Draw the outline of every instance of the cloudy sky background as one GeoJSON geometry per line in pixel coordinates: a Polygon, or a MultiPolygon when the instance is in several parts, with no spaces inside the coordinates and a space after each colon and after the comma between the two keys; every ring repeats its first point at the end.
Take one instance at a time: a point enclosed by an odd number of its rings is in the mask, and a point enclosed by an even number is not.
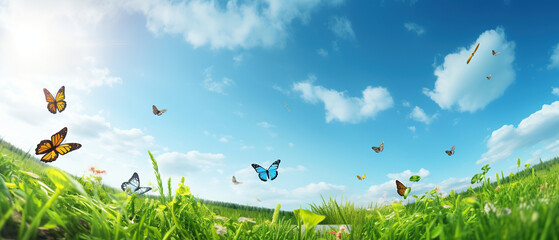
{"type": "Polygon", "coordinates": [[[0,7],[0,136],[24,150],[34,151],[36,144],[67,126],[66,142],[79,142],[84,146],[50,164],[77,175],[83,175],[89,165],[108,170],[102,181],[117,188],[135,172],[139,172],[142,184],[156,184],[147,149],[155,153],[163,178],[173,178],[173,187],[183,175],[193,194],[206,199],[269,207],[279,202],[286,210],[320,201],[320,195],[348,199],[362,205],[392,201],[397,198],[394,179],[399,179],[419,194],[438,186],[445,192],[467,188],[471,177],[485,164],[491,164],[490,177],[497,171],[515,171],[516,158],[533,163],[559,155],[559,20],[555,10],[559,4],[551,1],[412,1],[394,0],[370,1],[332,0],[170,1],[164,0],[104,1],[54,1],[2,0],[0,7]],[[47,111],[42,88],[55,93],[62,85],[66,86],[67,110],[55,116],[47,111]],[[278,179],[262,183],[250,165],[254,162],[266,167],[277,159],[281,159],[278,179]],[[170,110],[159,118],[151,113],[151,104],[170,110]],[[385,150],[378,155],[370,148],[385,140],[385,150]],[[424,178],[418,183],[409,183],[408,177],[416,173],[424,178]],[[456,144],[456,155],[450,157],[443,153],[456,144]],[[478,42],[479,48],[469,64],[465,63],[478,42]],[[232,185],[232,175],[245,184],[232,185]],[[366,173],[366,179],[360,182],[355,176],[366,173]],[[491,56],[492,48],[501,53],[491,56]]]}

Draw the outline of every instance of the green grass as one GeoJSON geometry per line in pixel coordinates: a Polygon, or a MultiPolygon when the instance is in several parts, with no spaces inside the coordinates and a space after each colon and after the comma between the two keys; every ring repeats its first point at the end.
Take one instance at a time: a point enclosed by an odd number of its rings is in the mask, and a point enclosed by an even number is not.
{"type": "MultiPolygon", "coordinates": [[[[187,186],[168,182],[159,174],[156,159],[151,157],[160,196],[129,196],[121,191],[101,184],[99,177],[89,176],[76,177],[37,161],[27,152],[17,149],[5,142],[0,142],[0,234],[1,238],[22,239],[64,238],[69,239],[288,239],[336,239],[334,234],[313,232],[311,222],[321,216],[298,215],[298,222],[293,213],[276,210],[202,200],[193,196],[187,186]],[[240,217],[251,217],[256,223],[236,221],[240,217]],[[303,225],[309,226],[306,233],[299,227],[303,225]],[[227,219],[216,218],[217,214],[227,219]]],[[[443,198],[435,190],[416,197],[416,203],[404,205],[398,203],[382,206],[370,206],[369,210],[357,207],[348,201],[340,201],[330,198],[319,203],[310,203],[310,211],[326,217],[321,224],[349,224],[349,233],[342,234],[342,239],[559,239],[559,193],[558,189],[559,157],[515,173],[513,178],[501,172],[498,183],[489,183],[489,175],[479,175],[474,178],[483,185],[468,191],[443,198]],[[499,183],[501,189],[495,190],[499,183]]]]}

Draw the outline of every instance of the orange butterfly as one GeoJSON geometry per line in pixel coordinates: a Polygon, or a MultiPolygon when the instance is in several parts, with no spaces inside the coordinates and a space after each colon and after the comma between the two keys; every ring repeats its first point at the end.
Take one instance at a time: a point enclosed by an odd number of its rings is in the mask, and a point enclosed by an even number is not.
{"type": "Polygon", "coordinates": [[[478,43],[474,51],[468,59],[467,62],[468,65],[471,59],[474,55],[478,48],[480,43],[478,43]]]}
{"type": "Polygon", "coordinates": [[[51,140],[43,140],[38,144],[36,150],[35,148],[36,155],[45,154],[41,159],[41,161],[46,162],[51,162],[57,159],[59,154],[63,155],[74,150],[81,148],[81,144],[77,143],[73,143],[61,144],[66,136],[67,132],[67,127],[64,127],[61,131],[51,136],[51,140]]]}
{"type": "Polygon", "coordinates": [[[363,180],[364,179],[366,174],[364,174],[361,176],[357,175],[357,177],[359,180],[363,180]]]}
{"type": "Polygon", "coordinates": [[[60,112],[64,111],[67,105],[65,101],[64,102],[65,96],[65,88],[66,87],[62,86],[57,93],[55,99],[53,96],[46,88],[43,89],[45,96],[47,103],[48,101],[47,107],[50,112],[56,115],[57,109],[59,113],[60,112]]]}
{"type": "Polygon", "coordinates": [[[447,155],[448,154],[450,156],[454,154],[455,150],[455,146],[453,145],[451,149],[452,150],[447,150],[445,151],[447,155]]]}
{"type": "Polygon", "coordinates": [[[407,187],[399,181],[397,180],[396,179],[397,192],[400,196],[404,196],[407,189],[407,187]]]}
{"type": "Polygon", "coordinates": [[[372,149],[377,153],[381,152],[383,151],[384,141],[378,146],[380,147],[377,147],[373,146],[372,149]]]}

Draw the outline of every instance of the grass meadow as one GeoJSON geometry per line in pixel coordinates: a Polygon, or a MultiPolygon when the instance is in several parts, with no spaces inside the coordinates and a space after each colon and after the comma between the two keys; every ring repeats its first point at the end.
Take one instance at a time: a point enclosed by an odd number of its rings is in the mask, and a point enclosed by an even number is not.
{"type": "Polygon", "coordinates": [[[274,210],[226,203],[207,201],[194,197],[184,182],[172,184],[159,174],[157,162],[149,152],[157,180],[158,196],[129,196],[120,190],[103,185],[99,176],[72,176],[60,170],[41,163],[28,153],[20,150],[5,142],[0,142],[0,236],[4,239],[190,239],[265,239],[269,240],[288,239],[496,239],[559,239],[559,157],[531,166],[518,164],[523,170],[510,175],[501,171],[493,176],[486,175],[490,167],[486,165],[479,173],[472,177],[472,183],[481,183],[478,187],[459,193],[453,191],[443,198],[437,190],[408,196],[416,199],[415,203],[403,205],[403,201],[381,206],[359,207],[350,202],[328,197],[317,203],[309,203],[309,208],[282,212],[279,204],[274,210]],[[315,225],[320,224],[346,224],[349,228],[345,231],[314,231],[315,225]]]}

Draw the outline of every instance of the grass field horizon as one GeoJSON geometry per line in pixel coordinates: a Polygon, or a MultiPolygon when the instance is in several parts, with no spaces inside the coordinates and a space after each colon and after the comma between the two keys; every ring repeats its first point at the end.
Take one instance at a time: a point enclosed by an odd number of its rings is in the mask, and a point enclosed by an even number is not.
{"type": "MultiPolygon", "coordinates": [[[[472,184],[478,183],[482,185],[459,193],[453,191],[445,198],[435,189],[421,194],[411,191],[408,197],[417,201],[405,205],[403,200],[384,205],[372,205],[367,208],[354,206],[350,201],[338,201],[336,196],[324,196],[323,201],[290,212],[282,211],[279,203],[276,209],[270,209],[211,201],[195,198],[183,181],[180,185],[163,182],[164,176],[157,176],[159,196],[128,196],[120,190],[102,185],[99,176],[72,176],[60,170],[42,164],[28,153],[2,141],[0,148],[0,234],[5,239],[257,239],[558,239],[559,222],[556,217],[559,211],[557,187],[559,167],[559,157],[532,166],[518,162],[519,171],[507,174],[496,170],[494,182],[488,174],[490,167],[484,166],[480,173],[472,177],[472,184]],[[319,224],[349,225],[347,231],[335,230],[317,232],[313,230],[319,224]]],[[[152,157],[154,174],[159,175],[157,161],[152,157]]]]}

